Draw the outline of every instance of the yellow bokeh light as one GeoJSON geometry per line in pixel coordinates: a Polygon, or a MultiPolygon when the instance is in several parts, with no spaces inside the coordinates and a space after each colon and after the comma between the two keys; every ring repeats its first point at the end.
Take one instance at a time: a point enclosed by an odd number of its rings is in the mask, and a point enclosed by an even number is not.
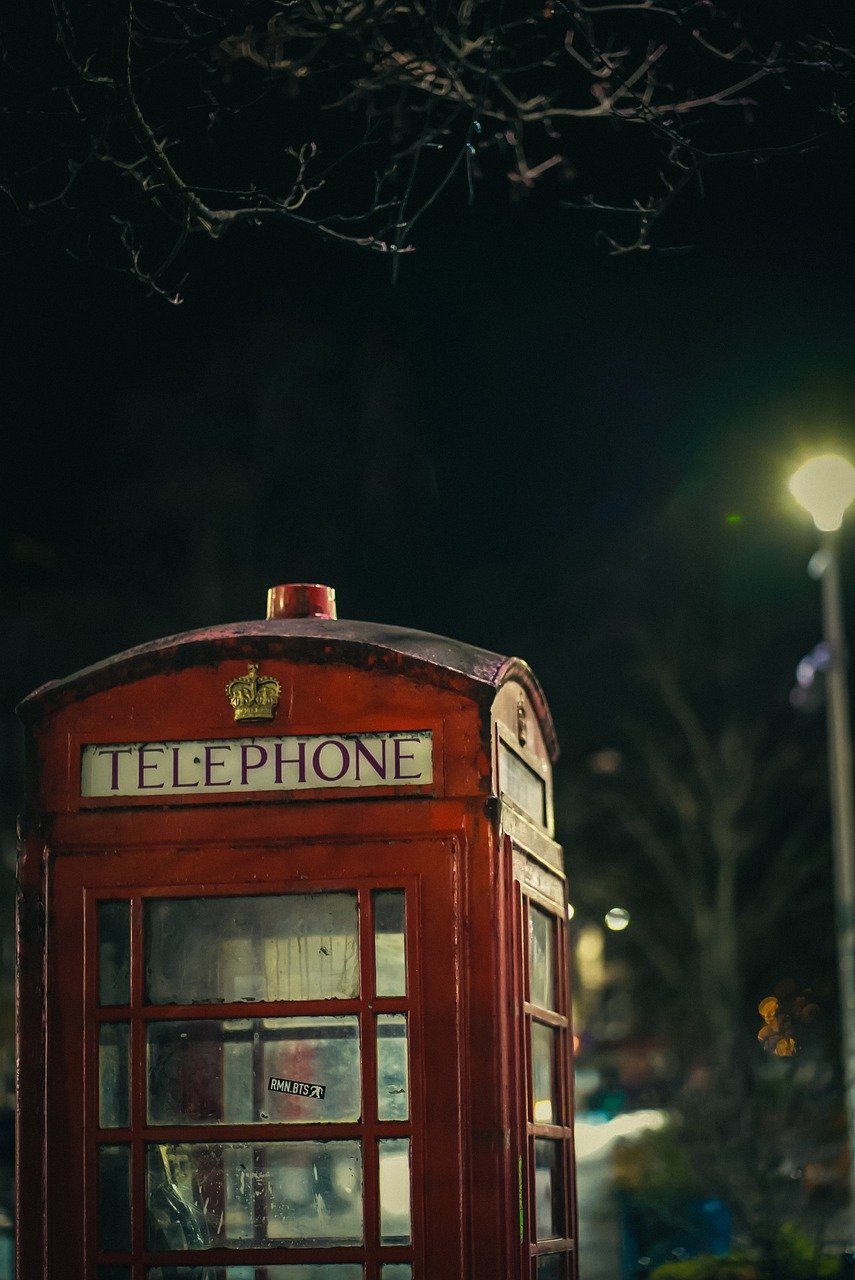
{"type": "Polygon", "coordinates": [[[625,908],[619,907],[613,907],[605,915],[604,920],[607,927],[614,932],[620,932],[627,928],[630,922],[630,914],[625,908]]]}

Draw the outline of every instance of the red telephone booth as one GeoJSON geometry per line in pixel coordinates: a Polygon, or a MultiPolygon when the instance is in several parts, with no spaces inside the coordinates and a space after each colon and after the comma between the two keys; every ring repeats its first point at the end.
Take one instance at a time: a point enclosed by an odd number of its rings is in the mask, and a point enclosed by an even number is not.
{"type": "Polygon", "coordinates": [[[564,875],[552,819],[553,726],[540,688],[526,664],[418,631],[337,620],[329,588],[274,588],[266,620],[191,632],[136,648],[34,692],[20,707],[28,737],[28,782],[21,838],[19,908],[18,1277],[23,1280],[571,1280],[576,1277],[570,1024],[564,875]]]}

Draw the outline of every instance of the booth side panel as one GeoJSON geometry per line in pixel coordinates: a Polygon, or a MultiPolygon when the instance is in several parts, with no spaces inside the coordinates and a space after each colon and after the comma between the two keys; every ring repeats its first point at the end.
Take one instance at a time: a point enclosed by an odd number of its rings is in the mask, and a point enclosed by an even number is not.
{"type": "Polygon", "coordinates": [[[481,811],[473,823],[462,917],[466,922],[465,952],[467,980],[465,998],[468,1050],[463,1056],[468,1116],[464,1131],[470,1135],[469,1168],[470,1210],[467,1226],[469,1233],[469,1274],[476,1280],[515,1280],[518,1274],[513,1248],[513,1216],[516,1197],[516,1172],[512,1153],[513,1097],[508,960],[510,956],[506,899],[502,891],[502,859],[495,826],[481,811]]]}
{"type": "Polygon", "coordinates": [[[16,923],[18,945],[16,968],[16,1113],[15,1144],[17,1224],[17,1273],[20,1280],[36,1280],[31,1264],[44,1255],[45,1093],[45,904],[43,848],[39,838],[22,830],[19,851],[17,879],[16,923]]]}

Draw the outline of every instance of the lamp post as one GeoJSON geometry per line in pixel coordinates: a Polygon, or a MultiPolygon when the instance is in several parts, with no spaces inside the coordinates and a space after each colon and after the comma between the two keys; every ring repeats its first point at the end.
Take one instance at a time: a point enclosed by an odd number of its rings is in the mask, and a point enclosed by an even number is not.
{"type": "Polygon", "coordinates": [[[838,455],[826,454],[807,461],[789,480],[790,492],[809,513],[822,536],[821,554],[811,562],[821,580],[824,639],[831,655],[827,671],[827,723],[838,960],[842,1029],[844,1085],[848,1119],[851,1228],[855,1240],[855,810],[853,803],[852,745],[850,721],[846,649],[839,562],[839,533],[845,512],[855,496],[855,467],[838,455]]]}

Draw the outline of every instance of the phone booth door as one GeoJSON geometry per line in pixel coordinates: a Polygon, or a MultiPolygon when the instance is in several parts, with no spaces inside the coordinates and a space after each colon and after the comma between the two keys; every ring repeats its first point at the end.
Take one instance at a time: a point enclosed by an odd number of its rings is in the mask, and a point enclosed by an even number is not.
{"type": "Polygon", "coordinates": [[[461,1274],[459,1097],[456,1073],[446,1065],[456,1060],[454,842],[437,840],[352,846],[169,850],[158,846],[118,853],[63,854],[52,862],[50,899],[57,964],[47,957],[51,1017],[47,1064],[48,1133],[67,1135],[62,1151],[47,1152],[48,1276],[67,1276],[69,1258],[86,1257],[85,1280],[411,1280],[461,1274]],[[425,1232],[426,1205],[444,1225],[442,1234],[425,1232]]]}

